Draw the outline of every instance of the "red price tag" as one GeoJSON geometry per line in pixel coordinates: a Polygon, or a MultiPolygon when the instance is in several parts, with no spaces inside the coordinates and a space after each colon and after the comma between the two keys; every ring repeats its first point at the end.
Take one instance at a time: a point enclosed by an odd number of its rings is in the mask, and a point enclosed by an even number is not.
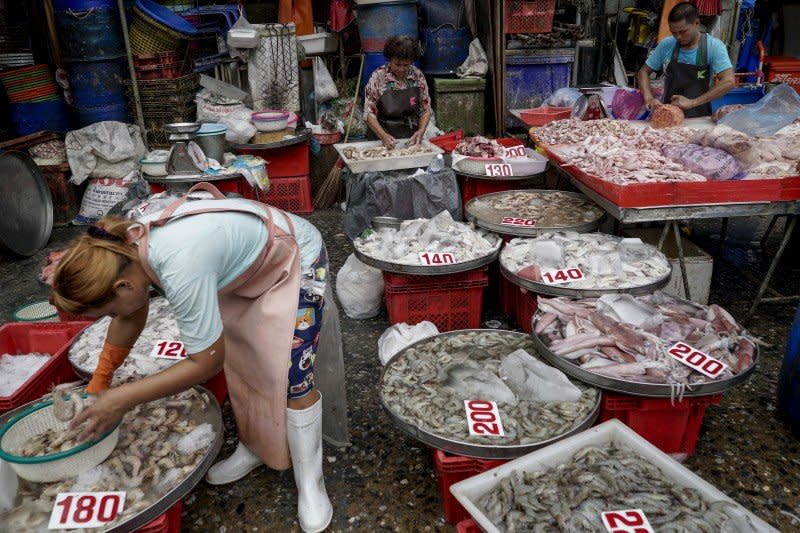
{"type": "Polygon", "coordinates": [[[641,509],[629,509],[631,510],[610,511],[601,513],[601,517],[604,525],[609,533],[654,533],[654,531],[645,515],[641,509]]]}
{"type": "Polygon", "coordinates": [[[506,148],[506,156],[514,158],[515,157],[524,157],[528,155],[524,146],[516,146],[514,147],[506,148]]]}
{"type": "Polygon", "coordinates": [[[173,360],[186,358],[187,354],[183,343],[179,341],[159,340],[155,343],[150,357],[159,358],[171,359],[173,360]]]}
{"type": "Polygon", "coordinates": [[[148,201],[137,208],[137,209],[140,214],[140,215],[144,215],[150,206],[151,205],[148,201]]]}
{"type": "Polygon", "coordinates": [[[477,436],[505,436],[504,431],[496,402],[492,401],[478,400],[466,400],[464,401],[470,435],[477,436]]]}
{"type": "Polygon", "coordinates": [[[668,354],[693,369],[711,378],[715,378],[728,367],[726,364],[682,342],[678,342],[668,349],[668,354]]]}
{"type": "Polygon", "coordinates": [[[488,176],[495,176],[508,177],[513,176],[513,171],[512,167],[508,164],[502,163],[503,164],[496,163],[494,164],[485,164],[485,171],[488,176]]]}
{"type": "Polygon", "coordinates": [[[564,269],[542,272],[542,279],[545,284],[552,285],[561,284],[584,279],[584,275],[580,268],[567,268],[569,269],[564,269]]]}
{"type": "Polygon", "coordinates": [[[123,490],[119,492],[75,492],[59,493],[56,498],[47,529],[62,529],[93,528],[102,527],[115,520],[124,508],[126,494],[123,490]]]}
{"type": "Polygon", "coordinates": [[[455,264],[455,259],[454,254],[441,252],[419,252],[420,261],[425,265],[434,265],[455,264]]]}
{"type": "Polygon", "coordinates": [[[530,219],[510,217],[503,217],[501,220],[501,225],[514,226],[528,227],[532,227],[536,225],[536,219],[530,219]]]}

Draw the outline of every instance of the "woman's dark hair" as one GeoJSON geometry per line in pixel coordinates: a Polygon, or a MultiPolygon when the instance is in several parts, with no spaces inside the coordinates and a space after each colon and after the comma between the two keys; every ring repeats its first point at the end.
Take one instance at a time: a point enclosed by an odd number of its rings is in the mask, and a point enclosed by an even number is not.
{"type": "Polygon", "coordinates": [[[385,57],[389,60],[394,58],[412,61],[416,60],[420,54],[418,43],[407,36],[391,36],[386,41],[383,52],[385,57]]]}
{"type": "Polygon", "coordinates": [[[692,24],[699,19],[698,8],[692,3],[688,2],[684,2],[676,5],[672,8],[668,15],[668,22],[673,23],[677,23],[684,20],[688,24],[692,24]]]}

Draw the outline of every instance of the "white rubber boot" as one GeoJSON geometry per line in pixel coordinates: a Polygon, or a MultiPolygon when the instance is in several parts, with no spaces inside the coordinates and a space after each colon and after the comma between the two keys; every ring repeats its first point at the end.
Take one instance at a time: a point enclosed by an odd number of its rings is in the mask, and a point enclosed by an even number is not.
{"type": "Polygon", "coordinates": [[[287,409],[287,431],[295,481],[298,489],[298,516],[301,528],[306,533],[317,533],[327,528],[333,516],[333,510],[325,488],[322,467],[322,405],[321,398],[315,404],[303,410],[287,409]]]}
{"type": "Polygon", "coordinates": [[[215,464],[209,469],[206,476],[206,480],[209,484],[216,485],[221,485],[233,482],[239,480],[258,467],[263,465],[262,460],[252,452],[240,441],[239,441],[236,449],[232,455],[226,459],[215,464]]]}

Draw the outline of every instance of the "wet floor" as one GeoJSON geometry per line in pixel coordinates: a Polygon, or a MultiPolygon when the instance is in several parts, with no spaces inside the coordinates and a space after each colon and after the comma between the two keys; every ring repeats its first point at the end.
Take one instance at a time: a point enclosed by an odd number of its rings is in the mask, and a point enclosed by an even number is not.
{"type": "MultiPolygon", "coordinates": [[[[327,487],[335,512],[330,531],[455,531],[444,521],[430,449],[399,431],[382,410],[378,402],[377,383],[381,367],[377,355],[377,338],[389,325],[385,313],[372,320],[352,320],[342,315],[351,441],[353,445],[341,449],[325,444],[323,463],[327,487]]],[[[771,345],[761,350],[761,363],[748,384],[725,394],[720,405],[707,408],[695,453],[684,465],[782,531],[800,529],[800,503],[800,442],[777,416],[776,395],[777,378],[794,305],[762,305],[750,324],[751,331],[771,345]]],[[[296,491],[291,471],[277,472],[261,468],[235,484],[215,488],[202,481],[185,501],[181,530],[199,532],[300,531],[296,518],[296,491]]],[[[728,309],[739,319],[744,317],[758,288],[753,280],[763,277],[767,267],[764,254],[730,249],[725,253],[731,263],[715,262],[711,301],[728,309]],[[749,281],[736,270],[741,267],[751,273],[749,281]]],[[[46,298],[49,290],[34,279],[46,249],[29,259],[3,257],[0,266],[3,299],[0,303],[0,321],[11,321],[14,310],[21,305],[46,298]]],[[[329,250],[332,272],[336,272],[353,249],[341,231],[342,211],[328,208],[309,217],[322,231],[329,250]]],[[[790,252],[776,273],[774,287],[787,295],[800,290],[800,264],[790,252]]],[[[237,442],[229,402],[224,406],[227,430],[221,458],[232,452],[237,442]]],[[[56,229],[47,249],[59,249],[82,228],[56,229]]]]}

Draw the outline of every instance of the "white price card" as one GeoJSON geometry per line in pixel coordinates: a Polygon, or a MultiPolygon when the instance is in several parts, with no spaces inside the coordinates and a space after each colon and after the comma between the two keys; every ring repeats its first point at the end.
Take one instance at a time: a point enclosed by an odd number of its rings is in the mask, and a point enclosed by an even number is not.
{"type": "Polygon", "coordinates": [[[418,254],[423,265],[436,265],[455,264],[455,258],[454,254],[445,252],[421,252],[418,254]]]}
{"type": "Polygon", "coordinates": [[[467,418],[468,427],[470,435],[477,436],[503,436],[505,435],[496,402],[483,400],[465,400],[464,402],[467,418]]]}
{"type": "Polygon", "coordinates": [[[123,490],[119,492],[71,492],[59,493],[56,497],[54,506],[47,529],[80,529],[102,527],[115,520],[123,510],[126,494],[123,490]]]}
{"type": "Polygon", "coordinates": [[[667,350],[670,355],[687,366],[711,378],[715,378],[728,367],[726,364],[716,359],[705,353],[695,349],[686,343],[678,342],[667,350]]]}
{"type": "Polygon", "coordinates": [[[609,533],[654,533],[654,531],[645,515],[641,509],[628,509],[630,510],[609,511],[601,513],[603,524],[609,533]]]}
{"type": "Polygon", "coordinates": [[[158,358],[162,358],[174,360],[181,359],[185,359],[187,355],[184,345],[181,341],[163,340],[157,340],[154,344],[153,349],[151,353],[151,357],[158,358]]]}
{"type": "Polygon", "coordinates": [[[512,167],[508,164],[504,163],[495,163],[491,164],[485,164],[485,171],[488,176],[499,177],[508,177],[513,176],[513,171],[512,167]]]}
{"type": "Polygon", "coordinates": [[[150,202],[146,202],[137,207],[137,211],[141,214],[139,215],[144,215],[150,206],[150,202]]]}
{"type": "Polygon", "coordinates": [[[511,217],[502,217],[500,224],[502,225],[524,227],[532,227],[536,225],[536,220],[534,219],[519,218],[511,217]]]}
{"type": "Polygon", "coordinates": [[[514,147],[506,148],[506,156],[514,158],[517,157],[525,157],[527,154],[525,147],[520,145],[514,147]]]}
{"type": "Polygon", "coordinates": [[[577,268],[570,268],[566,269],[562,269],[542,272],[542,280],[544,284],[552,285],[561,284],[584,279],[584,275],[581,269],[577,268]]]}

